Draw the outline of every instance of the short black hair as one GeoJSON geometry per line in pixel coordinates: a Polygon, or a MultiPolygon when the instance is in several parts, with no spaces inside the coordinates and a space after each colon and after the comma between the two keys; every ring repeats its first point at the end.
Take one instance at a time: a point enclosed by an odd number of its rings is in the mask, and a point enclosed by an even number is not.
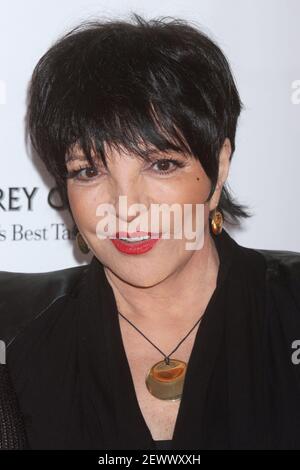
{"type": "MultiPolygon", "coordinates": [[[[54,178],[65,206],[70,210],[66,188],[66,168],[65,157],[75,144],[79,144],[87,160],[92,164],[92,150],[106,166],[105,144],[124,149],[141,158],[148,158],[147,150],[149,145],[161,151],[171,149],[184,151],[198,159],[211,182],[211,190],[207,200],[212,196],[218,179],[219,153],[226,137],[230,139],[232,150],[231,159],[235,148],[235,137],[238,118],[243,107],[228,61],[218,45],[203,32],[186,20],[168,16],[148,20],[133,12],[130,21],[120,20],[96,20],[83,22],[57,40],[38,62],[33,72],[28,91],[27,132],[31,145],[54,178]]],[[[240,218],[252,217],[245,205],[237,204],[225,182],[218,207],[226,221],[233,224],[240,223],[240,218]]]]}

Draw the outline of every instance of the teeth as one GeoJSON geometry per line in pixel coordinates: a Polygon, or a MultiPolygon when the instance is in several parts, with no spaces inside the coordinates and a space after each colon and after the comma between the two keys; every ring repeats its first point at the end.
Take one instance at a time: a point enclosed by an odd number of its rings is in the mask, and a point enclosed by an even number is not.
{"type": "Polygon", "coordinates": [[[146,240],[150,238],[150,236],[145,236],[141,237],[134,237],[130,238],[124,237],[120,237],[120,239],[130,243],[133,243],[139,241],[146,240]]]}

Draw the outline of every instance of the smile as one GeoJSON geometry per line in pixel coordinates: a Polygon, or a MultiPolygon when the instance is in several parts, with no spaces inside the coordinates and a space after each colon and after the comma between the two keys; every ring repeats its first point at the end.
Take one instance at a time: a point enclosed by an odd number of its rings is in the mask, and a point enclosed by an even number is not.
{"type": "Polygon", "coordinates": [[[116,238],[111,238],[111,240],[114,245],[120,252],[128,254],[142,254],[147,252],[151,250],[156,244],[159,240],[160,234],[148,233],[135,233],[130,236],[125,233],[119,232],[116,234],[116,238]]]}

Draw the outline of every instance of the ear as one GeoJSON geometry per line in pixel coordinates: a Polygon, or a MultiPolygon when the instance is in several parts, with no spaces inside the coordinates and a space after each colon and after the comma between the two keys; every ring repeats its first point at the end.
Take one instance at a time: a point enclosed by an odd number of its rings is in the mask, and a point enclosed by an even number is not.
{"type": "Polygon", "coordinates": [[[230,159],[232,151],[231,144],[229,138],[226,138],[222,146],[219,156],[219,166],[218,179],[215,190],[209,202],[209,210],[210,212],[215,209],[218,205],[220,199],[221,193],[223,186],[227,179],[229,171],[230,163],[230,159]]]}

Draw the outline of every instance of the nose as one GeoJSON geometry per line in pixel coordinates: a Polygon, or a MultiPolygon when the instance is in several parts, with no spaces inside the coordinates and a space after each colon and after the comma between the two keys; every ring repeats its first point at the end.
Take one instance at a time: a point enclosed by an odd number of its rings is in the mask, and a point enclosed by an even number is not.
{"type": "Polygon", "coordinates": [[[129,181],[128,184],[124,184],[124,179],[122,185],[118,185],[118,189],[116,191],[114,199],[114,205],[117,219],[128,224],[132,222],[135,219],[143,214],[145,217],[145,213],[148,212],[147,198],[144,190],[141,183],[137,182],[129,181]]]}

